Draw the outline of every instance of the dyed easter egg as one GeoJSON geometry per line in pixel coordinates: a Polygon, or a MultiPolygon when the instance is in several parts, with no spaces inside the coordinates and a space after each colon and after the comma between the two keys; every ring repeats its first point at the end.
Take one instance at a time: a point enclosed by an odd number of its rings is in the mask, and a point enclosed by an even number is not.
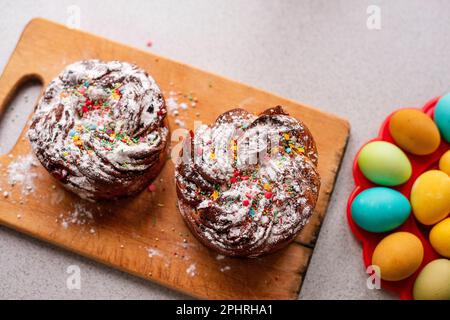
{"type": "Polygon", "coordinates": [[[384,232],[392,230],[403,224],[410,214],[411,210],[411,207],[408,199],[399,192],[389,188],[383,187],[375,187],[362,191],[354,200],[351,207],[351,215],[356,224],[365,230],[372,232],[384,232]]]}
{"type": "Polygon", "coordinates": [[[391,118],[389,124],[389,128],[391,135],[399,147],[413,154],[420,155],[427,155],[432,153],[438,149],[441,140],[439,130],[438,128],[431,118],[421,111],[414,109],[404,109],[396,112],[391,118]]]}
{"type": "Polygon", "coordinates": [[[362,148],[358,158],[358,165],[361,171],[367,179],[377,184],[387,186],[396,186],[404,183],[411,177],[412,169],[410,161],[402,150],[394,144],[383,141],[375,141],[369,143],[362,148]]]}
{"type": "Polygon", "coordinates": [[[450,300],[450,260],[444,259],[437,259],[429,263],[422,269],[415,282],[413,289],[413,297],[417,300],[450,300]]]}
{"type": "Polygon", "coordinates": [[[446,217],[450,211],[450,176],[443,172],[438,170],[430,170],[419,176],[412,186],[410,199],[414,215],[421,224],[430,225],[435,224],[446,217]]]}
{"type": "Polygon", "coordinates": [[[434,119],[444,139],[448,142],[450,142],[450,92],[440,98],[435,108],[434,113],[434,119]]]}
{"type": "Polygon", "coordinates": [[[380,277],[385,280],[392,281],[397,281],[402,280],[412,275],[419,267],[422,262],[424,253],[423,245],[418,237],[411,233],[407,232],[397,232],[389,235],[382,239],[375,249],[372,256],[372,265],[378,266],[380,269],[380,277]]]}
{"type": "Polygon", "coordinates": [[[446,218],[434,226],[430,232],[429,238],[432,246],[442,257],[450,258],[450,218],[446,218]]]}
{"type": "Polygon", "coordinates": [[[439,165],[439,169],[444,172],[448,175],[450,176],[450,150],[449,150],[440,158],[439,165]]]}

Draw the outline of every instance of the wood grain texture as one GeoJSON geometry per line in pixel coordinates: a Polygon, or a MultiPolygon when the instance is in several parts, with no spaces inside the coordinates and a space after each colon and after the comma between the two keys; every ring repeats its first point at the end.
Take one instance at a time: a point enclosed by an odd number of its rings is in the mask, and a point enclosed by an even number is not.
{"type": "MultiPolygon", "coordinates": [[[[158,191],[151,193],[146,191],[135,197],[111,203],[93,204],[85,203],[60,187],[41,166],[31,169],[36,173],[34,193],[23,195],[20,183],[12,187],[8,182],[8,165],[19,156],[30,154],[30,145],[25,137],[26,127],[11,153],[0,157],[0,187],[10,193],[8,197],[0,196],[0,223],[9,227],[111,266],[200,298],[221,299],[296,299],[313,250],[317,235],[326,210],[349,134],[349,126],[347,121],[305,105],[199,70],[193,67],[126,46],[79,31],[70,30],[63,26],[41,19],[35,19],[28,24],[0,79],[0,114],[2,114],[17,87],[29,78],[39,78],[45,86],[68,64],[83,59],[123,60],[135,63],[149,72],[164,91],[194,92],[199,106],[183,111],[187,128],[194,128],[194,121],[213,122],[218,115],[227,110],[239,106],[256,113],[276,105],[283,105],[289,113],[305,122],[316,139],[319,152],[319,167],[322,183],[318,204],[310,222],[295,241],[284,250],[272,255],[256,259],[217,259],[217,254],[201,246],[189,232],[177,210],[173,161],[168,161],[155,183],[158,191]],[[60,219],[80,205],[95,214],[84,224],[70,224],[65,228],[60,219]],[[195,275],[191,276],[185,271],[195,263],[195,275]],[[148,249],[157,249],[160,255],[149,256],[148,249]]],[[[177,135],[183,134],[184,130],[178,130],[173,117],[169,117],[169,125],[175,137],[173,147],[178,144],[177,135]]]]}

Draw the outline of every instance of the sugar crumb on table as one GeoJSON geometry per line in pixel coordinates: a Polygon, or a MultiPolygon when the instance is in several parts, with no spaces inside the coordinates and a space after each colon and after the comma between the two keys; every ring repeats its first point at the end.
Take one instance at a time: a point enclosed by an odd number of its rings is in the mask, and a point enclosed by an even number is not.
{"type": "Polygon", "coordinates": [[[194,263],[190,265],[189,266],[186,270],[186,272],[189,276],[194,277],[197,273],[196,268],[196,264],[194,263]]]}

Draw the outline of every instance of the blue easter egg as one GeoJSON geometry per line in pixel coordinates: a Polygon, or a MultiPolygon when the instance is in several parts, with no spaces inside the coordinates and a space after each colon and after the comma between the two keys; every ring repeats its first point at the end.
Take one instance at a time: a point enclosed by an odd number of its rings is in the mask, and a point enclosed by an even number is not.
{"type": "Polygon", "coordinates": [[[435,108],[434,115],[434,119],[444,139],[448,142],[450,142],[450,92],[440,98],[435,108]]]}
{"type": "Polygon", "coordinates": [[[376,187],[363,190],[354,200],[351,206],[351,214],[355,223],[363,229],[372,232],[386,232],[395,229],[404,223],[409,216],[411,211],[411,206],[408,199],[398,191],[384,187],[376,187]]]}

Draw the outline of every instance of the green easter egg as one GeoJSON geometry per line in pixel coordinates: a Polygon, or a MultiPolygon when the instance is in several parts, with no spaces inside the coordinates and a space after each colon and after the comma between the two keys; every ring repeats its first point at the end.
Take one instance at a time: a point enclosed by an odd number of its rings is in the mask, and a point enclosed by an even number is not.
{"type": "Polygon", "coordinates": [[[358,158],[358,165],[361,171],[367,179],[377,184],[385,186],[396,186],[405,183],[411,177],[412,171],[411,163],[405,153],[397,146],[391,143],[383,141],[375,141],[369,143],[362,148],[358,158]]]}
{"type": "Polygon", "coordinates": [[[413,296],[415,300],[450,300],[450,260],[444,259],[438,259],[430,262],[424,267],[416,279],[413,289],[413,296]]]}

